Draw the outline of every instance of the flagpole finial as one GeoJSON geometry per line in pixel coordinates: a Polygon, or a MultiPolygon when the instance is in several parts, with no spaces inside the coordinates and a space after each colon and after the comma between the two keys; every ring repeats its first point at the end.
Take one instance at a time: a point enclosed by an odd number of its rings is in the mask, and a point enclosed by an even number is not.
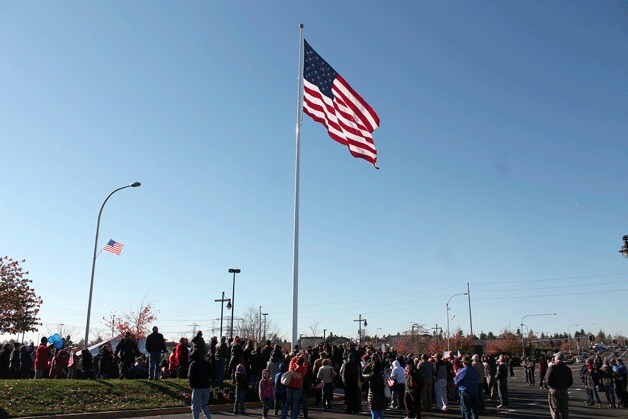
{"type": "Polygon", "coordinates": [[[304,24],[302,23],[300,23],[299,26],[300,29],[303,29],[304,28],[304,24]]]}

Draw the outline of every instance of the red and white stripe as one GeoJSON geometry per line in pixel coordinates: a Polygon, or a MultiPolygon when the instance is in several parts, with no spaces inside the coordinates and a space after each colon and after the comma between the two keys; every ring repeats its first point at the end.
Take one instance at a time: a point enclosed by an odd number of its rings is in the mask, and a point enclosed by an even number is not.
{"type": "Polygon", "coordinates": [[[346,146],[354,157],[363,158],[376,166],[377,152],[371,133],[379,126],[379,118],[372,108],[351,87],[339,74],[333,82],[332,90],[334,95],[334,100],[322,94],[318,87],[304,79],[304,96],[303,105],[305,113],[326,127],[330,136],[338,142],[346,146]]]}

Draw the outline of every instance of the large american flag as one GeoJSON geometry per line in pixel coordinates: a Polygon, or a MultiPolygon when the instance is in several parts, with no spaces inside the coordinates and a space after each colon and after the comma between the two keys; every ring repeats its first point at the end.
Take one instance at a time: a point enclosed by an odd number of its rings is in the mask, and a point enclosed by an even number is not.
{"type": "Polygon", "coordinates": [[[103,250],[119,255],[123,247],[123,244],[117,242],[112,240],[108,240],[110,241],[104,246],[103,250]]]}
{"type": "Polygon", "coordinates": [[[362,158],[370,162],[376,167],[377,153],[371,133],[379,126],[379,118],[375,112],[327,62],[315,52],[308,43],[304,40],[304,66],[303,70],[304,84],[304,92],[303,105],[305,113],[325,126],[331,138],[346,146],[354,157],[362,158]]]}

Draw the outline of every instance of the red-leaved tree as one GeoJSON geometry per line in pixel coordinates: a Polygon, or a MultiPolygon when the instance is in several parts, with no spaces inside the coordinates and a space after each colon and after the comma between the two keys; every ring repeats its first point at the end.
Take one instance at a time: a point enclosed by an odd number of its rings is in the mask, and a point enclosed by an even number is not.
{"type": "Polygon", "coordinates": [[[112,313],[109,318],[102,317],[107,327],[115,330],[122,334],[129,332],[137,339],[142,339],[149,333],[151,324],[157,319],[156,314],[151,304],[142,301],[138,310],[131,310],[127,313],[123,313],[119,315],[112,313]]]}
{"type": "Polygon", "coordinates": [[[31,286],[32,280],[28,279],[29,272],[24,271],[20,264],[25,262],[25,260],[18,262],[6,256],[0,259],[0,334],[14,334],[35,331],[40,324],[37,316],[43,301],[40,297],[36,295],[34,290],[31,286]]]}

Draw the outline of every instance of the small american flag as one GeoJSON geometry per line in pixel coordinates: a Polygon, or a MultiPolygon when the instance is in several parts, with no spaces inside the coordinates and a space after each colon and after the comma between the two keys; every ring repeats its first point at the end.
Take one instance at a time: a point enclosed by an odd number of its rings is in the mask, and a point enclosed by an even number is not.
{"type": "Polygon", "coordinates": [[[303,70],[304,86],[303,108],[305,113],[325,126],[331,138],[347,147],[350,153],[355,157],[365,159],[376,167],[377,153],[371,133],[379,126],[379,117],[367,102],[321,57],[317,53],[308,43],[304,40],[304,66],[303,70]]]}
{"type": "Polygon", "coordinates": [[[110,241],[104,246],[103,250],[119,255],[123,247],[123,244],[117,242],[112,240],[108,240],[110,241]]]}

